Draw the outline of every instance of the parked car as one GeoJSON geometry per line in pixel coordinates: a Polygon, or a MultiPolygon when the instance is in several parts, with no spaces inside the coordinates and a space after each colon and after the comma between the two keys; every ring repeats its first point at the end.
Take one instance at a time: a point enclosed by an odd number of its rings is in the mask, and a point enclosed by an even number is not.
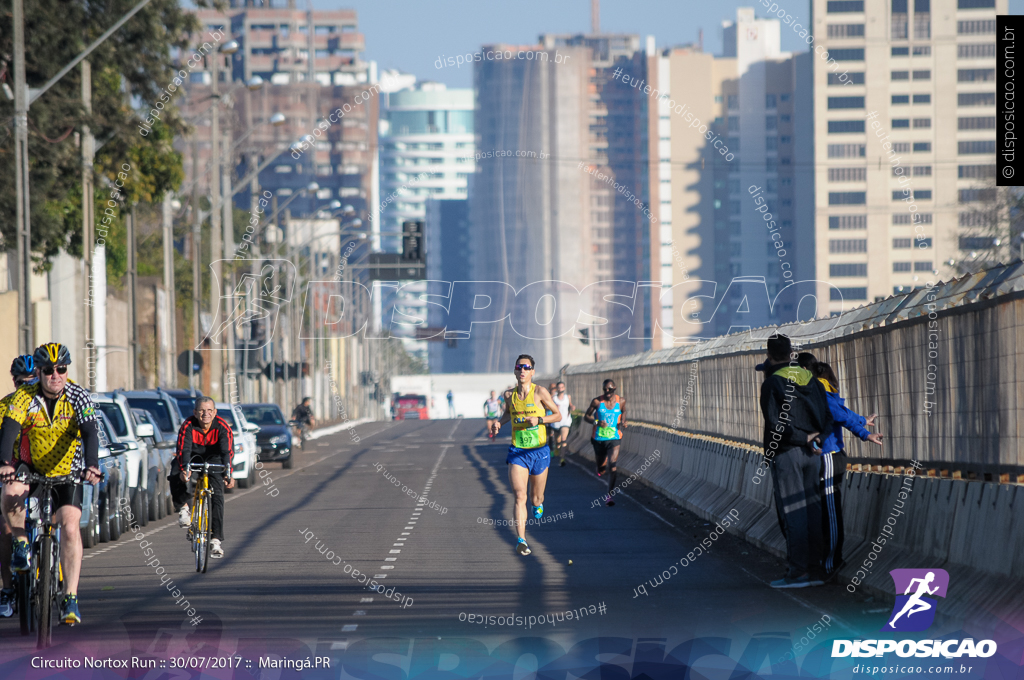
{"type": "Polygon", "coordinates": [[[215,404],[219,416],[231,425],[234,436],[235,452],[232,460],[233,472],[232,477],[237,480],[240,488],[248,488],[254,484],[256,476],[255,467],[258,450],[255,433],[259,431],[259,426],[248,422],[239,407],[225,403],[219,402],[215,404]]]}
{"type": "MultiPolygon", "coordinates": [[[[126,460],[124,453],[128,446],[111,439],[111,434],[107,428],[109,421],[101,414],[98,455],[101,472],[101,480],[94,484],[83,483],[82,513],[80,519],[80,531],[84,548],[92,548],[100,542],[109,540],[109,520],[111,496],[112,491],[116,494],[119,490],[121,477],[120,464],[126,460]]],[[[119,498],[114,497],[115,504],[119,498]]]]}
{"type": "Polygon", "coordinates": [[[259,426],[259,431],[255,434],[259,450],[258,457],[259,461],[281,462],[284,469],[289,469],[293,468],[292,443],[292,433],[284,416],[277,404],[270,403],[242,404],[240,407],[247,421],[259,426]]]}
{"type": "Polygon", "coordinates": [[[128,445],[126,453],[128,461],[127,472],[131,511],[138,525],[147,526],[149,519],[149,496],[152,489],[155,494],[160,470],[160,461],[155,452],[151,454],[144,437],[153,437],[154,427],[148,423],[137,423],[123,394],[113,393],[92,394],[93,401],[99,410],[108,418],[118,442],[128,445]]]}
{"type": "Polygon", "coordinates": [[[175,400],[177,404],[179,412],[184,420],[192,415],[194,410],[194,405],[196,397],[204,396],[200,390],[168,389],[170,390],[161,390],[166,394],[175,400]]]}
{"type": "Polygon", "coordinates": [[[131,408],[146,410],[153,418],[154,424],[160,432],[162,439],[175,441],[179,429],[184,419],[192,414],[192,407],[186,412],[181,411],[178,399],[168,391],[159,388],[155,390],[133,391],[118,391],[126,397],[131,408]]]}
{"type": "Polygon", "coordinates": [[[98,488],[98,542],[117,541],[121,534],[127,532],[127,518],[122,508],[130,503],[130,496],[127,477],[128,458],[127,457],[128,445],[118,442],[112,425],[107,417],[100,411],[101,448],[99,452],[100,466],[105,476],[98,488]]]}
{"type": "Polygon", "coordinates": [[[133,407],[132,412],[138,423],[148,423],[154,426],[154,433],[152,437],[143,437],[150,449],[151,453],[155,452],[160,461],[159,466],[161,473],[157,480],[156,494],[150,494],[150,519],[155,521],[173,512],[173,505],[168,478],[175,453],[176,436],[165,436],[155,421],[156,420],[149,411],[133,407]]]}

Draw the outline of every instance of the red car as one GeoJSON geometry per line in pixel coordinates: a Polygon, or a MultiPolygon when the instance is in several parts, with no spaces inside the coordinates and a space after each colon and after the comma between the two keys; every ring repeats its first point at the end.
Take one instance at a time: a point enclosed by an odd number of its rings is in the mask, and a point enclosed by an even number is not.
{"type": "Polygon", "coordinates": [[[425,420],[429,419],[429,413],[426,396],[418,395],[396,395],[393,400],[393,418],[397,420],[414,419],[425,420]]]}

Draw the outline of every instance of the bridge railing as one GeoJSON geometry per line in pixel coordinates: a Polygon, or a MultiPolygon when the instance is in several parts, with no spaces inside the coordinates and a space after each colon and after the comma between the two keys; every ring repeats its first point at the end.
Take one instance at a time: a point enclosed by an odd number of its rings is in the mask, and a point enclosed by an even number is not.
{"type": "MultiPolygon", "coordinates": [[[[1024,265],[1019,261],[844,312],[840,317],[779,326],[777,330],[790,336],[800,351],[809,351],[833,367],[849,407],[862,414],[878,413],[877,430],[886,436],[883,448],[855,441],[846,448],[853,464],[898,466],[920,461],[940,475],[1008,482],[1024,482],[1024,325],[1024,265]]],[[[775,329],[758,329],[701,342],[565,369],[566,386],[578,405],[601,393],[601,382],[608,377],[616,380],[631,420],[760,446],[763,424],[758,401],[762,376],[753,368],[765,358],[765,339],[775,329]]]]}

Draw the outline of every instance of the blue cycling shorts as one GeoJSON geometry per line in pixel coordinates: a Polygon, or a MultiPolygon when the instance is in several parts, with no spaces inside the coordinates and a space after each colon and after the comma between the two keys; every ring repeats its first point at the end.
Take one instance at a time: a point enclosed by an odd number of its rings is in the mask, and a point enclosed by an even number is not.
{"type": "Polygon", "coordinates": [[[544,446],[532,449],[521,449],[510,445],[506,462],[515,465],[526,468],[530,475],[540,475],[549,468],[551,458],[549,444],[544,446]]]}

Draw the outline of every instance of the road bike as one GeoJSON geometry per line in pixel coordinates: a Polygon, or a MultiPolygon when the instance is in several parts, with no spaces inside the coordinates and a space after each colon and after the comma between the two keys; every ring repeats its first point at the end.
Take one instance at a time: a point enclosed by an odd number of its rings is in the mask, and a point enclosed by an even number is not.
{"type": "Polygon", "coordinates": [[[311,427],[308,422],[296,420],[290,420],[289,424],[292,428],[293,438],[299,441],[300,448],[302,448],[304,442],[310,440],[311,427]]]}
{"type": "Polygon", "coordinates": [[[26,531],[30,547],[30,567],[28,571],[14,573],[17,607],[18,605],[21,635],[29,635],[34,629],[37,633],[37,649],[45,649],[51,646],[53,620],[59,617],[59,611],[55,616],[54,609],[59,607],[59,599],[64,587],[60,557],[61,528],[53,523],[53,501],[52,492],[55,487],[67,484],[78,485],[82,483],[81,478],[73,475],[50,477],[23,470],[14,476],[18,482],[38,485],[26,500],[26,531]]]}
{"type": "Polygon", "coordinates": [[[203,461],[195,465],[191,463],[186,468],[186,474],[190,479],[194,472],[200,474],[193,492],[191,522],[186,535],[195,556],[196,572],[206,573],[211,546],[211,510],[213,494],[209,481],[209,472],[226,472],[226,466],[222,464],[203,461]]]}

